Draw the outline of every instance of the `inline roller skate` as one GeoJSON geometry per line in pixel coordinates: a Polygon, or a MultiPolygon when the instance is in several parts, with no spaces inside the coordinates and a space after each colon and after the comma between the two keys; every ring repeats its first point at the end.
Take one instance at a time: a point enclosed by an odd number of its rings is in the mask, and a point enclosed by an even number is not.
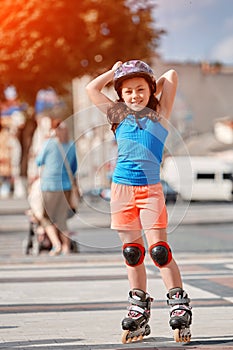
{"type": "Polygon", "coordinates": [[[170,319],[169,323],[174,332],[174,340],[177,342],[184,342],[188,343],[191,339],[191,335],[190,326],[192,321],[192,317],[191,306],[189,306],[190,300],[187,294],[183,289],[179,288],[173,288],[168,292],[167,297],[168,298],[167,302],[171,307],[170,315],[170,319]]]}
{"type": "Polygon", "coordinates": [[[144,336],[150,335],[150,327],[148,323],[150,317],[150,313],[151,303],[154,300],[149,296],[150,295],[139,289],[134,289],[129,292],[129,296],[128,301],[130,302],[130,306],[128,308],[128,313],[126,317],[122,321],[122,327],[123,331],[122,336],[122,343],[130,343],[133,341],[137,341],[142,340],[144,336]]]}

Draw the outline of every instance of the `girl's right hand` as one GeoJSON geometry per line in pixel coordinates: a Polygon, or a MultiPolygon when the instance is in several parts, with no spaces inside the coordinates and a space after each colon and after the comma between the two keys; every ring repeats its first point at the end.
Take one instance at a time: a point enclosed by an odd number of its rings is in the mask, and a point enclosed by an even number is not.
{"type": "Polygon", "coordinates": [[[122,65],[123,62],[122,61],[118,61],[113,65],[112,70],[115,72],[117,69],[118,68],[122,65]]]}

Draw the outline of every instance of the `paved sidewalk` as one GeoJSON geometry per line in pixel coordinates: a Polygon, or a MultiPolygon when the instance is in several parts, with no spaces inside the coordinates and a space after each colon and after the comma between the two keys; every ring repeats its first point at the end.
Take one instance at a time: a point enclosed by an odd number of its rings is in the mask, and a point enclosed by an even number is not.
{"type": "MultiPolygon", "coordinates": [[[[79,254],[68,256],[51,257],[45,256],[24,258],[20,262],[0,263],[0,281],[1,285],[0,300],[0,349],[21,349],[28,350],[43,349],[58,350],[133,349],[183,349],[187,347],[173,341],[172,332],[168,325],[168,309],[165,298],[166,293],[158,271],[150,261],[146,260],[148,276],[148,290],[155,299],[152,310],[152,315],[150,323],[152,330],[151,335],[140,342],[125,345],[121,343],[121,332],[120,323],[126,312],[128,287],[125,268],[119,255],[79,254]]],[[[188,258],[178,254],[177,259],[182,271],[185,289],[189,291],[192,301],[194,319],[192,328],[193,338],[187,349],[223,350],[233,349],[232,321],[233,307],[233,285],[232,281],[233,257],[216,255],[202,256],[193,255],[188,258]]]]}
{"type": "MultiPolygon", "coordinates": [[[[185,202],[167,206],[169,218],[169,231],[174,230],[177,226],[182,225],[208,224],[233,223],[233,205],[230,203],[222,203],[207,205],[204,203],[192,204],[185,202]]],[[[110,227],[110,213],[109,202],[102,200],[95,202],[84,201],[80,206],[79,214],[74,216],[69,222],[71,229],[77,230],[85,228],[106,227],[110,227]]],[[[28,220],[27,216],[21,217],[29,207],[26,199],[0,199],[0,213],[1,217],[0,232],[9,231],[27,231],[28,227],[28,220]],[[14,220],[9,220],[7,215],[15,215],[14,220]]]]}
{"type": "MultiPolygon", "coordinates": [[[[119,252],[106,255],[106,251],[97,253],[83,253],[66,256],[50,257],[44,253],[39,257],[4,254],[4,244],[17,244],[8,239],[17,237],[9,232],[18,231],[20,237],[28,226],[28,219],[21,214],[28,208],[27,201],[3,200],[0,203],[1,225],[0,230],[2,241],[0,265],[0,349],[45,350],[93,350],[154,349],[185,349],[226,350],[233,349],[233,271],[233,257],[231,253],[215,254],[175,254],[182,272],[185,288],[191,296],[193,309],[192,342],[186,346],[173,341],[172,332],[168,325],[169,313],[165,298],[166,292],[158,272],[147,256],[146,261],[148,276],[148,290],[155,299],[152,308],[151,327],[153,333],[142,342],[122,345],[120,321],[126,315],[128,287],[125,267],[119,252]]],[[[172,225],[176,225],[183,216],[182,225],[189,225],[197,221],[202,223],[217,222],[232,222],[233,216],[232,206],[218,205],[217,212],[214,206],[203,213],[205,206],[192,206],[185,211],[185,206],[169,207],[172,225]]],[[[91,209],[99,215],[95,215],[83,204],[78,219],[74,218],[71,224],[80,228],[109,226],[108,203],[94,203],[91,209]]],[[[18,251],[18,241],[16,250],[12,247],[12,252],[18,251]]]]}

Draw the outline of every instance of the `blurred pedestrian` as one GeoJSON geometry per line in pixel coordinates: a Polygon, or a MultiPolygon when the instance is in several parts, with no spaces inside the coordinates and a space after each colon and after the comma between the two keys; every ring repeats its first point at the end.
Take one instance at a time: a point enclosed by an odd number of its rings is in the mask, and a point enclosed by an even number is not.
{"type": "Polygon", "coordinates": [[[3,93],[3,97],[0,103],[1,112],[0,115],[0,122],[1,126],[0,135],[1,150],[0,155],[0,176],[3,179],[0,194],[4,197],[8,197],[13,189],[15,198],[22,198],[26,196],[26,179],[22,176],[21,165],[23,153],[20,135],[25,125],[26,119],[27,104],[20,101],[16,88],[12,85],[5,87],[3,93]]]}
{"type": "Polygon", "coordinates": [[[27,173],[29,189],[33,182],[38,178],[39,174],[39,170],[35,160],[37,156],[40,152],[43,145],[45,141],[49,138],[52,126],[52,120],[51,118],[47,116],[39,113],[35,119],[36,123],[36,127],[33,134],[31,143],[29,151],[28,164],[27,173]]]}
{"type": "Polygon", "coordinates": [[[77,168],[77,160],[75,143],[69,140],[68,129],[65,123],[61,122],[58,126],[54,125],[51,131],[49,139],[45,142],[41,151],[36,158],[37,165],[41,168],[41,186],[44,211],[41,223],[45,230],[52,244],[52,248],[50,252],[51,256],[57,255],[61,253],[66,254],[70,253],[70,243],[69,232],[67,226],[67,216],[69,208],[69,198],[71,194],[72,183],[67,172],[60,146],[63,149],[73,175],[75,175],[77,168]]]}

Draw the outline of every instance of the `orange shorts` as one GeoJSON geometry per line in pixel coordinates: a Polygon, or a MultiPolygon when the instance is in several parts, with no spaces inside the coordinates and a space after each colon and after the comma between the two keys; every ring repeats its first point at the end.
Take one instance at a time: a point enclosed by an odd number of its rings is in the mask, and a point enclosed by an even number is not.
{"type": "Polygon", "coordinates": [[[127,230],[158,229],[167,228],[167,213],[163,191],[161,183],[153,184],[155,185],[131,186],[112,183],[111,190],[111,228],[118,230],[127,230]]]}

